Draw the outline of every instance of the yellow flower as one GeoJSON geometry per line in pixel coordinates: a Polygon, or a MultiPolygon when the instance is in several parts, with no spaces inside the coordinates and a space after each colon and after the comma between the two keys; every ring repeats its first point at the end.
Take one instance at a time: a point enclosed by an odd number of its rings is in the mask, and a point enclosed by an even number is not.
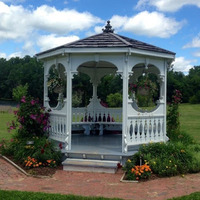
{"type": "Polygon", "coordinates": [[[127,162],[131,162],[130,158],[129,160],[128,158],[127,162]]]}

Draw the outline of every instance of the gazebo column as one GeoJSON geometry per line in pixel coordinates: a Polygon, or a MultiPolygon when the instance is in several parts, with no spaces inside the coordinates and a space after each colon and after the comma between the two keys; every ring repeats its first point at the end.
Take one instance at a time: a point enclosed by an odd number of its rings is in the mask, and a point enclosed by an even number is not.
{"type": "Polygon", "coordinates": [[[48,75],[47,63],[44,63],[44,103],[43,104],[45,108],[49,107],[49,103],[48,90],[48,85],[47,87],[48,82],[49,74],[48,75]]]}
{"type": "Polygon", "coordinates": [[[128,84],[129,80],[128,82],[129,76],[128,70],[129,64],[129,57],[128,52],[126,55],[124,68],[123,69],[123,114],[122,112],[123,117],[122,132],[122,151],[123,153],[127,153],[128,149],[127,142],[128,144],[127,137],[128,129],[127,124],[128,124],[127,118],[128,98],[128,84]]]}

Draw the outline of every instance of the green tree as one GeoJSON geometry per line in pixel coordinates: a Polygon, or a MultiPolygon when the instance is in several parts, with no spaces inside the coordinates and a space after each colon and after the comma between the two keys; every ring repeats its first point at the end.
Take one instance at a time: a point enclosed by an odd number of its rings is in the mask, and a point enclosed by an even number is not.
{"type": "Polygon", "coordinates": [[[13,99],[18,102],[21,102],[19,101],[23,98],[22,97],[27,95],[28,93],[28,84],[27,83],[23,86],[24,85],[20,85],[13,89],[13,99]]]}

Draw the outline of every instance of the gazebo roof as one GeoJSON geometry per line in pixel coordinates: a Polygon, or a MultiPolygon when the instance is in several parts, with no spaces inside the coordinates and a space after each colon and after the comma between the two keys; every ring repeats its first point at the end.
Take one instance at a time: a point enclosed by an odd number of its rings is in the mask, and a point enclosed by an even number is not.
{"type": "Polygon", "coordinates": [[[68,43],[52,49],[36,54],[36,56],[39,56],[46,53],[49,53],[56,50],[70,48],[119,48],[133,48],[138,50],[142,50],[167,54],[174,55],[175,55],[175,53],[159,47],[149,44],[133,39],[123,36],[113,33],[114,31],[110,25],[110,21],[108,21],[106,26],[102,33],[98,34],[79,40],[72,42],[73,43],[68,43]]]}

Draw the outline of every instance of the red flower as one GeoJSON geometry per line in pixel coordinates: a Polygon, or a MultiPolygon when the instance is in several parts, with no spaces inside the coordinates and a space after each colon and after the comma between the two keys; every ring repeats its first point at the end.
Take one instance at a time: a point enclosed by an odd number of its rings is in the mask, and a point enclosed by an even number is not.
{"type": "Polygon", "coordinates": [[[44,149],[42,147],[41,152],[42,155],[44,153],[44,149]]]}
{"type": "Polygon", "coordinates": [[[59,148],[62,149],[63,147],[62,148],[62,143],[59,143],[59,148]]]}
{"type": "Polygon", "coordinates": [[[122,168],[122,167],[121,163],[118,163],[117,165],[118,169],[122,168]]]}

